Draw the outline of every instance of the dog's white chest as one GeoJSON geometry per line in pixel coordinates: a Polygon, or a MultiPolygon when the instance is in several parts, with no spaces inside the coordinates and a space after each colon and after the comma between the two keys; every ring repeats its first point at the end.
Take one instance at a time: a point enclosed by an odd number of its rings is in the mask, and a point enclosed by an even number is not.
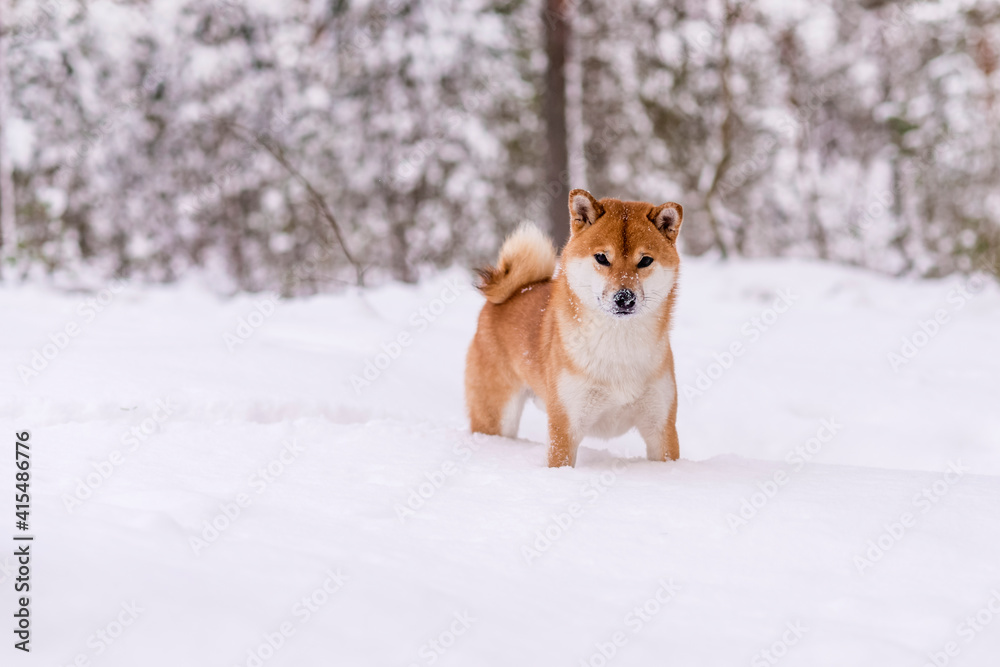
{"type": "Polygon", "coordinates": [[[559,398],[567,411],[572,425],[581,434],[607,438],[621,435],[645,419],[661,420],[665,415],[670,403],[663,401],[663,386],[669,385],[672,394],[672,377],[660,372],[667,342],[658,337],[654,321],[601,322],[597,318],[579,323],[566,337],[566,349],[581,373],[565,372],[558,380],[559,398]]]}

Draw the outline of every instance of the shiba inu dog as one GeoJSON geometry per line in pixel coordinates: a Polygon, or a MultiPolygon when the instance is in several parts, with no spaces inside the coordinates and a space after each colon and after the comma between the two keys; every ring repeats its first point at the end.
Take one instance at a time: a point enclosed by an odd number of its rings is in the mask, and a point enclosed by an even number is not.
{"type": "Polygon", "coordinates": [[[575,466],[578,445],[585,436],[614,437],[636,427],[646,443],[648,459],[660,461],[679,458],[679,444],[675,426],[678,400],[669,334],[680,263],[676,243],[683,219],[682,205],[671,202],[657,206],[647,203],[594,198],[588,191],[576,189],[569,194],[571,236],[558,259],[551,241],[532,225],[523,225],[503,243],[496,266],[481,270],[478,287],[487,298],[467,358],[465,385],[472,431],[515,438],[526,399],[533,396],[547,411],[549,437],[548,466],[575,466]]]}

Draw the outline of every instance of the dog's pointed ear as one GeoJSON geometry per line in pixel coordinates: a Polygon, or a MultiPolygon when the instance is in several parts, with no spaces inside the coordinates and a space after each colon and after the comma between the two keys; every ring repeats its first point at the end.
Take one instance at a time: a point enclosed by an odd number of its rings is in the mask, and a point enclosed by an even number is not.
{"type": "Polygon", "coordinates": [[[681,205],[673,202],[669,202],[653,208],[648,214],[648,217],[657,229],[672,243],[676,241],[682,224],[683,216],[683,209],[681,205]]]}
{"type": "Polygon", "coordinates": [[[603,206],[588,192],[582,189],[574,189],[569,194],[569,208],[572,234],[576,234],[595,222],[604,212],[603,206]]]}

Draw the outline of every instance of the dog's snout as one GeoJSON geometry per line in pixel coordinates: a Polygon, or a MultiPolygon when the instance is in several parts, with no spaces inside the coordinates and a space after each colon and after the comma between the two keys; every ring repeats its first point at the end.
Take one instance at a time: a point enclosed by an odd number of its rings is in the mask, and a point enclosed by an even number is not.
{"type": "Polygon", "coordinates": [[[629,312],[635,307],[636,301],[636,294],[627,288],[623,288],[614,295],[614,303],[618,312],[629,312]]]}

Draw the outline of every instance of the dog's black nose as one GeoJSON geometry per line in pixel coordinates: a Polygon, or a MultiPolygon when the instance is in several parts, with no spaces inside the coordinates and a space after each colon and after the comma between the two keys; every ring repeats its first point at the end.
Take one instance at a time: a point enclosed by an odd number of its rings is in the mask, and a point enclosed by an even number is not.
{"type": "Polygon", "coordinates": [[[618,312],[629,312],[635,307],[636,299],[635,293],[628,289],[620,289],[614,296],[614,303],[618,312]]]}

